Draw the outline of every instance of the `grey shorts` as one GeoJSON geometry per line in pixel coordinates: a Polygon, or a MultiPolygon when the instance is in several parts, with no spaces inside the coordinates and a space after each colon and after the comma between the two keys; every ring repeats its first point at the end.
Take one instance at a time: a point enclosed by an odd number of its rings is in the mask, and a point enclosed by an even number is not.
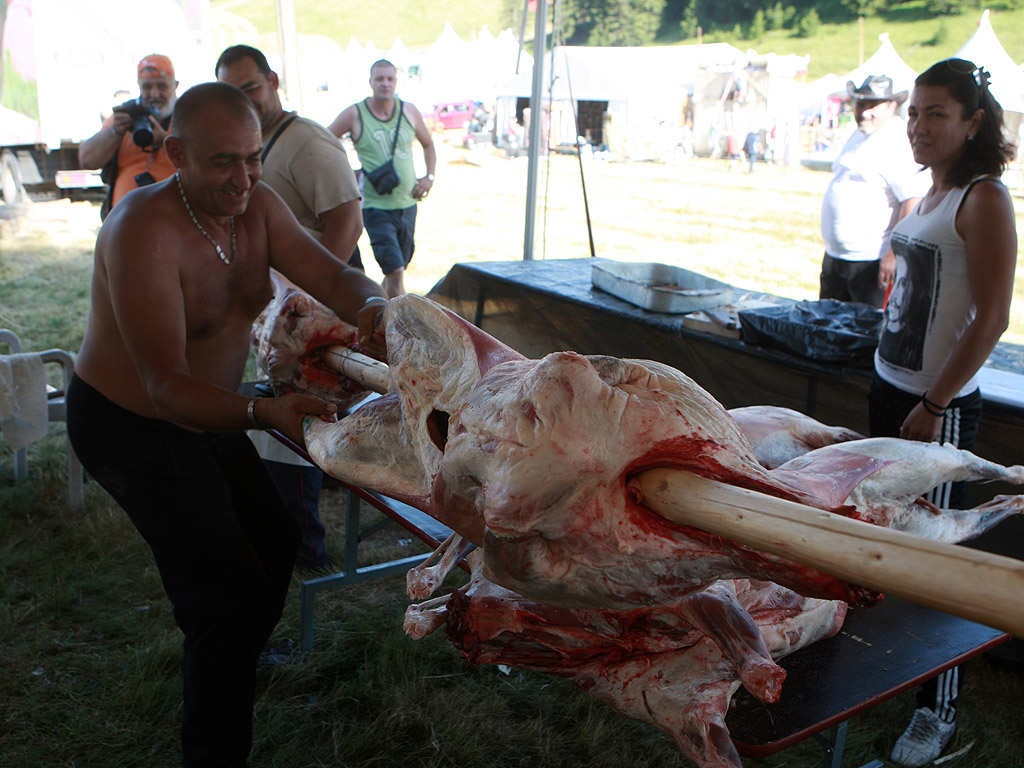
{"type": "Polygon", "coordinates": [[[413,255],[415,247],[414,238],[417,206],[413,205],[409,208],[393,210],[363,208],[363,223],[370,240],[374,256],[385,276],[408,265],[413,255]]]}

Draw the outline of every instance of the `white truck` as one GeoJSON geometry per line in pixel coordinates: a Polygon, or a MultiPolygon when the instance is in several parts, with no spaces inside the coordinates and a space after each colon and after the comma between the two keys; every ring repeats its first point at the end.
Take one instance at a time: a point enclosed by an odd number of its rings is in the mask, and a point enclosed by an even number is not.
{"type": "Polygon", "coordinates": [[[75,190],[104,187],[97,170],[79,168],[78,145],[99,130],[103,117],[112,107],[138,95],[136,65],[148,53],[163,53],[173,60],[180,93],[189,85],[212,79],[216,52],[210,50],[210,0],[0,0],[0,191],[7,206],[29,200],[29,193],[69,194],[75,190]]]}

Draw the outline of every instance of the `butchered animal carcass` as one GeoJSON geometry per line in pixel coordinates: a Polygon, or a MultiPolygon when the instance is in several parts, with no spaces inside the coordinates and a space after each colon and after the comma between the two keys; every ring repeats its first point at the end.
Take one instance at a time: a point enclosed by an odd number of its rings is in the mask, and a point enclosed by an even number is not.
{"type": "MultiPolygon", "coordinates": [[[[683,373],[658,363],[562,352],[530,361],[427,299],[406,296],[391,300],[386,311],[392,391],[333,424],[309,420],[305,434],[308,452],[325,471],[351,484],[375,490],[423,509],[457,532],[427,565],[410,573],[410,594],[422,601],[407,614],[407,632],[418,637],[442,625],[471,661],[505,663],[564,675],[625,713],[649,721],[669,734],[701,766],[738,766],[723,720],[729,698],[739,683],[766,702],[776,699],[784,674],[773,659],[838,629],[846,603],[869,605],[879,595],[802,565],[667,521],[641,505],[629,478],[649,468],[668,467],[882,525],[904,528],[903,519],[942,519],[945,515],[916,501],[925,484],[969,477],[1024,482],[1024,467],[1004,468],[952,448],[900,441],[852,441],[813,450],[772,470],[762,466],[737,420],[683,373]],[[465,589],[440,598],[426,599],[472,544],[473,579],[465,589]]],[[[973,524],[948,526],[939,538],[956,537],[995,518],[980,507],[973,524]]],[[[1021,496],[994,503],[1005,513],[1019,511],[1021,496]]],[[[924,525],[917,529],[930,536],[942,526],[924,525]]]]}
{"type": "Polygon", "coordinates": [[[773,406],[747,406],[729,409],[729,413],[750,443],[755,456],[762,465],[769,469],[774,469],[795,458],[817,448],[848,441],[862,439],[862,435],[848,428],[828,426],[810,417],[791,409],[773,406]]]}
{"type": "Polygon", "coordinates": [[[257,363],[277,392],[299,391],[315,395],[336,404],[341,411],[367,397],[368,391],[357,383],[339,374],[323,362],[322,351],[333,346],[344,346],[359,351],[357,329],[341,320],[327,307],[297,287],[276,271],[272,271],[273,298],[256,319],[251,330],[251,343],[256,352],[257,363]]]}
{"type": "MultiPolygon", "coordinates": [[[[786,480],[778,481],[758,463],[742,433],[721,405],[685,375],[660,363],[556,352],[540,360],[528,360],[439,306],[414,295],[388,302],[387,337],[394,392],[335,423],[309,423],[306,434],[307,450],[325,471],[355,485],[386,493],[423,509],[484,550],[484,573],[489,579],[535,600],[570,607],[629,608],[680,599],[720,579],[749,578],[772,580],[808,596],[868,605],[877,595],[804,566],[665,521],[632,498],[626,485],[630,475],[652,467],[675,467],[714,479],[827,509],[833,507],[786,480]]],[[[861,475],[878,468],[866,460],[861,475]]],[[[848,474],[851,489],[859,476],[848,474]]]]}
{"type": "Polygon", "coordinates": [[[738,768],[741,764],[725,723],[731,699],[740,684],[761,701],[777,702],[786,673],[773,661],[839,631],[846,613],[846,603],[804,597],[774,583],[743,580],[721,581],[681,601],[631,610],[571,609],[535,602],[489,581],[479,574],[481,557],[477,551],[468,558],[473,564],[473,578],[464,588],[407,610],[405,628],[410,637],[421,637],[441,626],[470,664],[502,664],[549,673],[572,680],[579,688],[627,716],[644,721],[667,733],[694,763],[703,768],[738,768]]]}

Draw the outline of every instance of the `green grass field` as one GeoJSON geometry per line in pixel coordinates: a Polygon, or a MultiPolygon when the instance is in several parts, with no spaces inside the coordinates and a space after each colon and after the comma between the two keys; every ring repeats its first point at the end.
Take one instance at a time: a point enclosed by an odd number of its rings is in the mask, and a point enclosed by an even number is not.
{"type": "MultiPolygon", "coordinates": [[[[503,0],[438,0],[428,3],[421,0],[396,0],[387,4],[386,11],[378,4],[344,0],[327,4],[313,0],[294,0],[297,30],[301,34],[323,34],[345,47],[353,35],[364,45],[368,39],[385,50],[398,35],[408,48],[427,46],[437,38],[447,20],[464,40],[472,39],[485,23],[495,35],[501,28],[519,26],[519,10],[511,18],[503,11],[503,0]]],[[[866,17],[863,32],[863,57],[868,57],[877,49],[879,33],[887,32],[900,56],[918,72],[936,61],[951,56],[974,33],[982,8],[963,15],[937,16],[924,10],[922,0],[903,3],[885,17],[866,17]]],[[[858,66],[862,37],[856,20],[843,24],[822,24],[816,36],[801,39],[788,30],[770,31],[757,40],[737,40],[729,33],[715,32],[712,39],[763,53],[810,55],[809,81],[831,72],[841,74],[858,66]]],[[[992,26],[1008,54],[1017,60],[1024,48],[1024,8],[1009,11],[999,3],[985,4],[991,10],[992,26]]],[[[276,19],[273,0],[213,0],[214,9],[229,11],[253,23],[261,34],[276,31],[276,19]]],[[[678,31],[668,29],[658,44],[696,43],[692,40],[681,41],[678,31]]],[[[532,39],[532,19],[527,22],[526,39],[532,39]]]]}
{"type": "MultiPolygon", "coordinates": [[[[398,35],[408,48],[427,46],[435,41],[447,21],[464,40],[472,39],[486,23],[494,35],[510,24],[503,17],[501,0],[438,0],[428,3],[421,0],[390,0],[386,3],[339,0],[327,3],[310,0],[294,0],[297,33],[302,34],[318,34],[334,39],[343,49],[354,35],[364,46],[369,39],[380,49],[387,49],[398,35]]],[[[213,9],[228,11],[253,23],[260,33],[274,32],[276,28],[275,0],[212,0],[213,9]]]]}
{"type": "MultiPolygon", "coordinates": [[[[974,34],[983,9],[959,16],[935,16],[924,11],[920,2],[903,3],[887,17],[865,17],[863,37],[863,55],[865,59],[871,56],[879,46],[879,34],[888,33],[895,49],[908,65],[920,73],[938,60],[950,57],[974,34]]],[[[844,24],[822,24],[817,34],[810,38],[800,38],[787,31],[770,31],[759,40],[738,41],[717,35],[716,39],[732,43],[741,49],[754,48],[761,53],[810,55],[808,81],[829,73],[842,74],[858,67],[861,40],[858,23],[851,22],[844,24]]],[[[992,26],[1005,50],[1017,63],[1024,48],[1024,9],[1010,10],[994,8],[990,16],[992,26]]]]}

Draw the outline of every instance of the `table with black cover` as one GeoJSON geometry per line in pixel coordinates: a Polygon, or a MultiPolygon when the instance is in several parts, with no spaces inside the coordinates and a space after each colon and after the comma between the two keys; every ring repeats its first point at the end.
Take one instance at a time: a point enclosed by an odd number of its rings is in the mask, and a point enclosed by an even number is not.
{"type": "Polygon", "coordinates": [[[889,596],[873,608],[851,609],[840,633],[798,651],[778,662],[788,671],[780,702],[768,704],[758,701],[741,688],[737,693],[726,721],[740,755],[751,757],[766,757],[818,733],[831,731],[825,742],[824,768],[838,768],[841,764],[846,720],[871,707],[1002,643],[1008,637],[1001,631],[889,596]]]}
{"type": "MultiPolygon", "coordinates": [[[[656,360],[686,373],[727,408],[754,405],[771,405],[792,408],[829,425],[842,426],[867,434],[867,394],[872,368],[835,362],[822,363],[778,349],[764,347],[684,327],[682,315],[648,311],[592,286],[591,267],[604,259],[578,259],[457,263],[427,296],[452,310],[491,335],[529,357],[538,358],[555,351],[571,350],[585,354],[656,360]]],[[[1024,464],[1024,347],[1000,343],[981,373],[984,410],[975,454],[1005,464],[1024,464]]],[[[985,485],[981,500],[970,499],[972,506],[999,493],[1017,493],[1011,486],[985,485]]],[[[750,296],[788,302],[793,300],[751,292],[750,296]]],[[[735,299],[746,293],[736,287],[735,299]]]]}

